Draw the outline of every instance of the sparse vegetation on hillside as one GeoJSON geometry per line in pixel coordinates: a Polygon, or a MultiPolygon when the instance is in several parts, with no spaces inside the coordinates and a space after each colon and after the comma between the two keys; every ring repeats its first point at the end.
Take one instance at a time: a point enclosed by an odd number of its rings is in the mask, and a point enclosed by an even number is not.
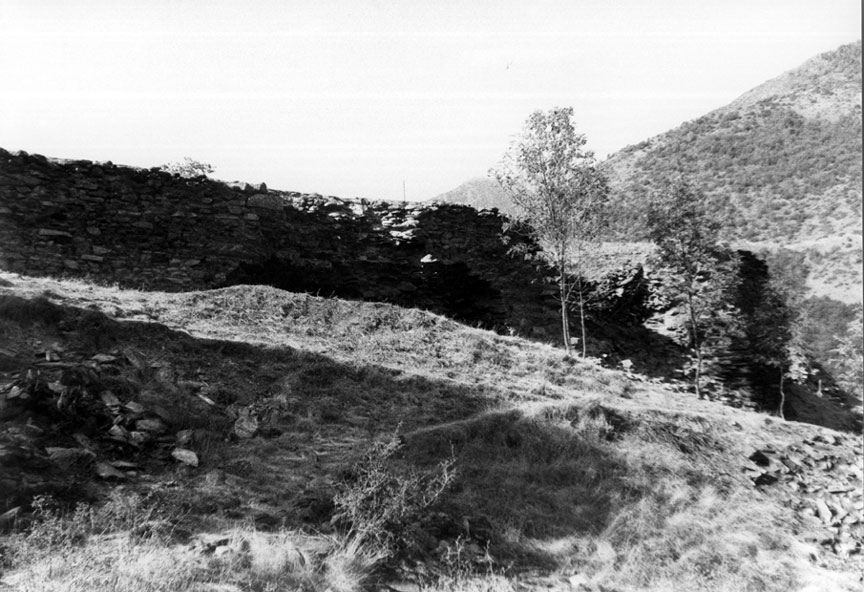
{"type": "Polygon", "coordinates": [[[628,215],[618,222],[617,235],[630,240],[644,236],[645,232],[640,212],[657,180],[676,172],[685,174],[698,184],[723,207],[727,239],[768,240],[783,243],[802,238],[813,238],[861,229],[861,110],[834,121],[806,119],[793,111],[779,107],[770,99],[765,99],[752,111],[741,113],[720,111],[687,123],[651,143],[641,157],[635,147],[612,158],[605,166],[616,167],[618,159],[636,158],[630,173],[613,195],[628,215]]]}

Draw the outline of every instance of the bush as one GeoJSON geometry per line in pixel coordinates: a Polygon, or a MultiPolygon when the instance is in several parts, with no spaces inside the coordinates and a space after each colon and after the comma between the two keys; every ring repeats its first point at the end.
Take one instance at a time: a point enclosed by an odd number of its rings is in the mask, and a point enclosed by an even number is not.
{"type": "Polygon", "coordinates": [[[336,509],[333,521],[347,526],[346,546],[376,550],[382,559],[390,556],[399,549],[409,546],[412,542],[406,539],[410,524],[419,519],[427,509],[435,503],[455,479],[454,458],[449,458],[430,470],[421,470],[411,467],[399,467],[393,458],[402,446],[397,430],[389,439],[377,441],[363,453],[362,458],[354,465],[354,479],[344,483],[341,490],[334,498],[336,509]]]}

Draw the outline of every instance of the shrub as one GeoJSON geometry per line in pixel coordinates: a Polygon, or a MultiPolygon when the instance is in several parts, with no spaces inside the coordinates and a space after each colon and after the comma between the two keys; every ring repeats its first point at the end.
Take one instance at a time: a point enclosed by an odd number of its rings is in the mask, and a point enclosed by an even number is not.
{"type": "Polygon", "coordinates": [[[430,470],[421,470],[411,467],[400,467],[393,459],[402,446],[397,430],[390,438],[376,442],[364,452],[360,460],[354,466],[354,479],[345,483],[334,499],[336,510],[333,521],[348,526],[344,546],[360,549],[366,554],[374,552],[383,559],[390,556],[399,549],[410,545],[412,541],[406,540],[409,525],[420,518],[425,510],[434,504],[455,479],[454,458],[449,458],[430,470]]]}

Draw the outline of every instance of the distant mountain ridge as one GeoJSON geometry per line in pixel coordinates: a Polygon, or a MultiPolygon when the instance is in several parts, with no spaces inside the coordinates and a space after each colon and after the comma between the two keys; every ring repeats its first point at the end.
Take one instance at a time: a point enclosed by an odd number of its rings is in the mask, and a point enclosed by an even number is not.
{"type": "Polygon", "coordinates": [[[839,117],[854,110],[855,105],[861,108],[862,79],[861,41],[839,47],[836,51],[823,53],[809,60],[797,68],[768,81],[745,93],[728,105],[719,110],[726,111],[735,111],[750,107],[763,100],[773,98],[786,107],[805,117],[818,117],[834,121],[839,117]],[[818,97],[816,101],[811,99],[818,97]]]}
{"type": "Polygon", "coordinates": [[[511,215],[515,212],[515,208],[507,195],[496,181],[487,177],[474,177],[450,191],[434,197],[432,201],[440,201],[448,203],[456,203],[470,205],[478,209],[497,209],[503,213],[511,215]]]}

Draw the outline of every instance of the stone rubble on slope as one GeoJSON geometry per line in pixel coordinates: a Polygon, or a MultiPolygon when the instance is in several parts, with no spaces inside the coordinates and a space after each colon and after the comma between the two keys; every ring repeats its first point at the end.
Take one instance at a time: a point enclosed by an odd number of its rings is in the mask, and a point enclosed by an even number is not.
{"type": "Polygon", "coordinates": [[[826,433],[787,446],[779,451],[767,446],[753,452],[744,468],[756,487],[769,494],[780,496],[794,513],[799,523],[817,533],[819,543],[824,550],[835,554],[840,558],[864,554],[864,446],[860,435],[834,435],[826,433]]]}

